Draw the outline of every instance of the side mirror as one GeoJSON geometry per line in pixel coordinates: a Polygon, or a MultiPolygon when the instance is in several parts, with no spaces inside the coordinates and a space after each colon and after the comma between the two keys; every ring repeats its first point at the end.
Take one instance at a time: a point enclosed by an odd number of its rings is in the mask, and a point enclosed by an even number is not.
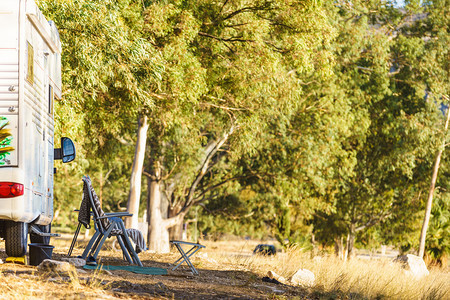
{"type": "Polygon", "coordinates": [[[76,153],[75,147],[73,141],[69,138],[65,137],[61,137],[61,148],[55,148],[54,151],[54,158],[55,160],[60,159],[62,159],[62,162],[65,163],[73,161],[75,159],[76,153]]]}

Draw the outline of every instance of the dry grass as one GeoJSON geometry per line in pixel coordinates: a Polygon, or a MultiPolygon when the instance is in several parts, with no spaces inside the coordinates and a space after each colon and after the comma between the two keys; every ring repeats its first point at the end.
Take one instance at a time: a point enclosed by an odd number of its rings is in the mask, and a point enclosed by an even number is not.
{"type": "Polygon", "coordinates": [[[268,257],[257,255],[248,255],[248,251],[234,256],[210,253],[209,257],[234,269],[250,271],[265,277],[270,269],[288,280],[300,267],[314,272],[316,279],[316,284],[310,291],[312,295],[318,298],[332,299],[336,298],[369,299],[450,299],[450,272],[439,269],[430,269],[430,275],[420,279],[415,278],[389,259],[375,259],[371,260],[359,259],[354,259],[344,262],[333,256],[316,257],[312,259],[309,253],[304,253],[298,249],[292,248],[273,257],[268,257]]]}
{"type": "Polygon", "coordinates": [[[82,284],[76,279],[72,280],[68,280],[64,278],[56,279],[37,278],[32,276],[18,275],[10,274],[6,275],[2,274],[0,277],[0,299],[82,299],[93,299],[110,298],[110,297],[103,288],[93,287],[88,284],[82,284]]]}
{"type": "Polygon", "coordinates": [[[96,273],[89,277],[80,277],[76,272],[58,275],[52,274],[44,274],[37,272],[35,267],[12,264],[2,264],[0,268],[0,299],[94,299],[113,298],[106,291],[107,285],[103,284],[102,274],[96,273]]]}
{"type": "MultiPolygon", "coordinates": [[[[305,268],[313,272],[316,277],[316,285],[306,291],[309,299],[450,299],[450,274],[448,270],[430,269],[430,275],[420,279],[416,279],[408,274],[396,264],[391,263],[390,260],[368,260],[356,259],[346,262],[339,261],[333,256],[326,256],[311,258],[309,253],[304,253],[298,249],[294,248],[271,257],[252,255],[252,251],[257,244],[262,242],[254,241],[227,241],[209,242],[205,241],[206,248],[192,258],[194,265],[201,271],[207,272],[211,270],[224,271],[236,271],[249,279],[241,279],[261,284],[261,280],[270,269],[288,280],[299,268],[305,268]]],[[[117,294],[111,293],[110,288],[103,278],[103,274],[86,275],[78,274],[58,278],[41,275],[33,267],[9,265],[0,265],[0,299],[96,299],[107,298],[114,299],[117,294]]],[[[174,261],[176,254],[164,255],[151,254],[147,252],[140,254],[142,259],[148,262],[152,261],[162,264],[174,261]]],[[[56,243],[60,253],[66,253],[70,241],[60,241],[56,243]]],[[[102,255],[121,260],[120,253],[105,249],[102,255]]],[[[192,288],[191,283],[186,282],[186,288],[192,288]]],[[[132,298],[126,295],[121,294],[120,298],[132,298]]],[[[283,299],[282,294],[275,297],[283,299]]],[[[82,250],[81,244],[77,252],[82,250]]],[[[266,297],[274,298],[273,294],[266,297]]]]}

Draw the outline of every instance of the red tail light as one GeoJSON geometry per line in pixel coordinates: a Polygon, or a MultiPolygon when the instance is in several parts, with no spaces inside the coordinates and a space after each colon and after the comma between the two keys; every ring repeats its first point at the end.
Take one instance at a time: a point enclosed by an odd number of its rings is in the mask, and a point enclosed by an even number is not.
{"type": "Polygon", "coordinates": [[[20,196],[24,194],[24,188],[23,184],[16,183],[12,182],[0,182],[0,198],[7,198],[20,196]]]}

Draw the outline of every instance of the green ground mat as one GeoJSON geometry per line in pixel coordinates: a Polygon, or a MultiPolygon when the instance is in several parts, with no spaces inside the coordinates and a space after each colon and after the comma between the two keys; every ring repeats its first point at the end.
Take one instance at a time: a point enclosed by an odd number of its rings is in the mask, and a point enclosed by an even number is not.
{"type": "Polygon", "coordinates": [[[100,269],[112,271],[117,270],[121,270],[128,271],[140,274],[155,275],[165,275],[167,274],[167,270],[162,268],[151,267],[129,266],[120,266],[104,265],[92,266],[86,265],[82,268],[93,270],[100,269]]]}

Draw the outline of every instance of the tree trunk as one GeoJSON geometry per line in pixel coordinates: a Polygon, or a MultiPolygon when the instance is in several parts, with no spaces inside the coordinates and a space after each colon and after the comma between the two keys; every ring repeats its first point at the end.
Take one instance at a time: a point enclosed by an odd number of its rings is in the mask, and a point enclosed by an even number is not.
{"type": "Polygon", "coordinates": [[[169,228],[170,228],[182,222],[185,214],[183,213],[179,213],[175,216],[164,220],[161,211],[161,180],[155,180],[155,178],[159,178],[159,171],[157,170],[154,178],[149,178],[150,184],[150,190],[148,202],[149,206],[148,210],[149,216],[149,225],[148,246],[149,250],[153,251],[156,253],[166,253],[170,252],[169,228]]]}
{"type": "Polygon", "coordinates": [[[425,214],[423,223],[421,231],[419,247],[418,256],[423,258],[425,250],[426,236],[430,218],[431,214],[432,205],[434,192],[438,174],[438,171],[440,166],[440,162],[443,151],[445,148],[446,142],[445,137],[447,132],[450,116],[450,107],[447,111],[447,115],[444,130],[444,137],[443,141],[442,146],[438,151],[436,155],[430,186],[429,191],[425,214]]]}
{"type": "Polygon", "coordinates": [[[335,255],[340,259],[344,259],[344,254],[343,237],[341,236],[336,238],[335,239],[335,255]]]}
{"type": "Polygon", "coordinates": [[[166,253],[170,252],[169,236],[169,232],[162,217],[161,210],[161,199],[160,184],[161,184],[159,180],[150,179],[150,197],[149,201],[148,201],[150,205],[149,210],[150,214],[148,244],[149,250],[154,251],[157,253],[166,253]]]}
{"type": "Polygon", "coordinates": [[[103,198],[103,169],[101,169],[100,172],[99,187],[99,191],[98,195],[100,203],[100,206],[102,206],[103,198]]]}
{"type": "Polygon", "coordinates": [[[345,260],[353,258],[356,254],[354,250],[353,252],[354,246],[354,242],[356,233],[355,230],[355,226],[356,225],[352,224],[350,230],[350,231],[347,236],[346,247],[345,256],[345,260]]]}
{"type": "Polygon", "coordinates": [[[425,250],[426,235],[428,227],[431,214],[432,204],[435,187],[436,182],[442,153],[442,150],[439,150],[436,155],[433,171],[428,197],[425,214],[424,219],[422,226],[420,238],[419,248],[418,255],[419,257],[423,258],[425,250]]]}
{"type": "Polygon", "coordinates": [[[209,169],[211,161],[214,156],[228,139],[235,129],[234,123],[229,130],[218,140],[207,146],[206,153],[201,165],[200,165],[198,174],[189,188],[184,204],[180,207],[178,212],[169,218],[163,219],[161,211],[162,196],[161,191],[161,167],[157,164],[154,168],[154,174],[146,174],[149,178],[151,180],[149,197],[147,201],[148,205],[149,228],[148,243],[149,250],[159,253],[166,253],[170,251],[169,234],[169,229],[175,226],[182,226],[184,218],[191,206],[195,204],[195,199],[194,194],[200,182],[209,169]]]}
{"type": "MultiPolygon", "coordinates": [[[[184,219],[180,219],[180,221],[175,225],[169,229],[169,236],[171,240],[183,240],[183,223],[184,219]]],[[[169,206],[168,216],[169,218],[176,217],[180,211],[181,210],[181,206],[177,206],[173,207],[173,208],[169,206]]]]}
{"type": "Polygon", "coordinates": [[[141,188],[141,183],[143,166],[145,154],[147,137],[148,126],[148,117],[144,115],[139,117],[138,124],[137,140],[136,143],[134,159],[132,169],[130,183],[130,188],[128,200],[127,205],[127,211],[133,214],[133,216],[126,219],[126,226],[129,228],[138,228],[138,217],[140,200],[141,188]]]}
{"type": "Polygon", "coordinates": [[[146,221],[148,226],[147,235],[147,247],[148,247],[150,240],[151,228],[150,223],[152,214],[151,213],[150,207],[151,205],[151,200],[150,202],[152,190],[151,189],[152,180],[151,178],[147,176],[147,208],[146,213],[147,211],[147,217],[146,221]]]}

